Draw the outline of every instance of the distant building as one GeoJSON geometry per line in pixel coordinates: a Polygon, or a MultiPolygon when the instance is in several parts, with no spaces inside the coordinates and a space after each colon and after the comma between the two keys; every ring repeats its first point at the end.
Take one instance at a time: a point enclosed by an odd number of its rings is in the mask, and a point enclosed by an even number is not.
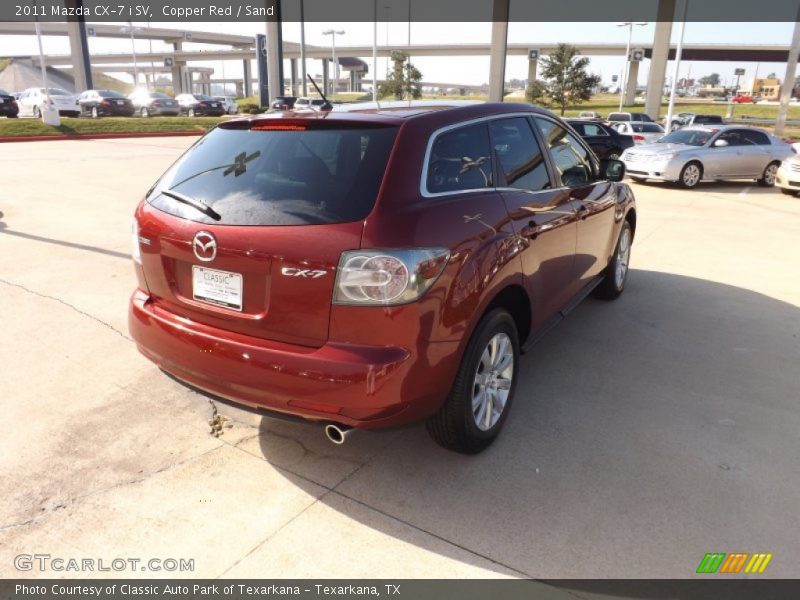
{"type": "Polygon", "coordinates": [[[740,88],[739,93],[744,96],[752,96],[759,95],[762,99],[769,100],[778,100],[780,95],[781,81],[776,78],[756,78],[751,80],[748,84],[740,88]]]}

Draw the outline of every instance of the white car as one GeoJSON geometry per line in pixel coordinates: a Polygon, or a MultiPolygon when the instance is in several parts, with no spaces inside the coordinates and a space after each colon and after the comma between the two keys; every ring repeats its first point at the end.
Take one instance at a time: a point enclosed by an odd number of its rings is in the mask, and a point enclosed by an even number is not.
{"type": "Polygon", "coordinates": [[[795,155],[783,161],[776,174],[775,184],[780,189],[782,193],[789,195],[795,195],[800,194],[800,156],[795,155]]]}
{"type": "Polygon", "coordinates": [[[46,106],[48,102],[48,95],[50,104],[63,116],[79,117],[81,109],[76,97],[69,92],[60,88],[48,88],[49,94],[45,94],[45,88],[28,88],[19,95],[18,103],[20,111],[18,116],[32,116],[36,118],[40,118],[42,108],[46,106]]]}
{"type": "Polygon", "coordinates": [[[747,179],[756,180],[760,186],[770,187],[775,184],[778,168],[781,162],[795,155],[790,145],[758,128],[729,125],[714,127],[690,126],[663,136],[657,143],[637,146],[625,150],[620,158],[625,163],[627,175],[635,181],[650,179],[677,182],[685,188],[694,188],[703,180],[730,179],[747,179]]]}
{"type": "Polygon", "coordinates": [[[230,96],[214,96],[213,98],[218,101],[222,103],[225,109],[227,114],[234,115],[239,113],[239,107],[234,98],[230,96]]]}
{"type": "Polygon", "coordinates": [[[320,110],[325,105],[325,101],[323,99],[319,98],[299,97],[296,101],[294,105],[294,109],[295,111],[303,109],[310,110],[320,110]]]}
{"type": "Polygon", "coordinates": [[[665,135],[665,131],[663,127],[657,123],[643,122],[619,122],[612,125],[621,135],[628,135],[632,137],[635,144],[648,144],[656,142],[665,135]]]}

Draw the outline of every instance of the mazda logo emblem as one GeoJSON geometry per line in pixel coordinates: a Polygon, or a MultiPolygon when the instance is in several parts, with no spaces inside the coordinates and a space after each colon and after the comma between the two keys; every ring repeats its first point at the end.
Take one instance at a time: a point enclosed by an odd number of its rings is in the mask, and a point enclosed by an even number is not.
{"type": "Polygon", "coordinates": [[[217,243],[215,238],[211,233],[204,231],[199,231],[194,236],[192,244],[193,251],[198,260],[205,262],[213,261],[216,256],[217,250],[217,243]]]}

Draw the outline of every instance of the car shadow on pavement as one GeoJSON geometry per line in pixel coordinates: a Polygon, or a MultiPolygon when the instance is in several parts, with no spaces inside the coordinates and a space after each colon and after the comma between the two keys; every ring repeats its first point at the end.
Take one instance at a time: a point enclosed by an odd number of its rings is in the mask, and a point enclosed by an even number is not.
{"type": "MultiPolygon", "coordinates": [[[[800,362],[800,307],[742,288],[668,273],[632,269],[625,294],[614,303],[588,299],[522,358],[514,406],[500,438],[480,456],[464,456],[436,447],[421,425],[384,433],[355,432],[343,447],[326,442],[321,427],[262,418],[256,444],[265,459],[295,476],[320,498],[307,518],[320,520],[320,527],[336,517],[371,528],[377,545],[387,535],[427,551],[498,574],[540,578],[691,577],[706,551],[769,551],[786,558],[771,565],[772,576],[788,576],[800,553],[800,541],[787,522],[796,512],[800,481],[795,460],[800,428],[796,371],[800,362]]],[[[341,535],[335,543],[321,533],[318,543],[301,551],[324,564],[326,555],[361,551],[341,535]]]]}

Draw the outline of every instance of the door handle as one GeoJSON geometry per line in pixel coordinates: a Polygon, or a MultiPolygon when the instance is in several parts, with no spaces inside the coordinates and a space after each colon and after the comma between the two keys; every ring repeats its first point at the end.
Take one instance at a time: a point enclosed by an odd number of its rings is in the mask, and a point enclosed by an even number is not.
{"type": "Polygon", "coordinates": [[[577,208],[576,214],[581,220],[585,220],[587,217],[589,213],[589,209],[583,204],[581,204],[578,209],[577,208]]]}

